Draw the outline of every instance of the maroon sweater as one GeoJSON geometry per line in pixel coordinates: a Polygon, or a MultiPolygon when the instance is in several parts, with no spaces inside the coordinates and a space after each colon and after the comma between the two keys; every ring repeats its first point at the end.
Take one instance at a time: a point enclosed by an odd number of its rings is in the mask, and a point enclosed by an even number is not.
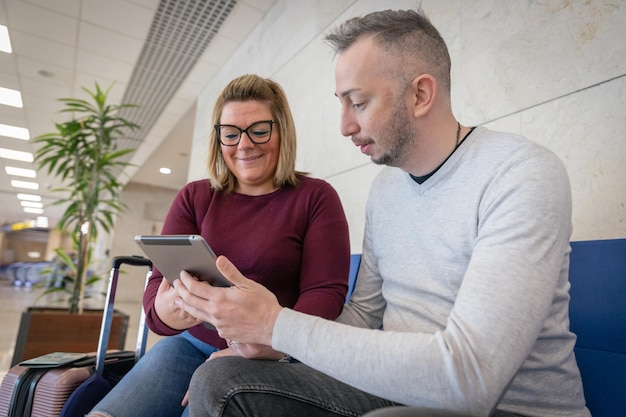
{"type": "MultiPolygon", "coordinates": [[[[273,292],[281,305],[299,311],[333,320],[341,311],[346,297],[350,250],[347,220],[339,198],[335,190],[323,180],[300,176],[299,187],[284,187],[270,194],[259,196],[223,193],[213,190],[208,180],[201,180],[189,183],[180,191],[173,202],[164,224],[162,234],[201,234],[217,254],[227,256],[247,278],[257,281],[273,292]]],[[[164,324],[156,314],[154,302],[163,275],[155,268],[145,291],[143,301],[149,328],[159,335],[173,335],[181,332],[164,324]]],[[[198,325],[189,329],[190,333],[202,341],[219,348],[227,347],[225,342],[214,330],[198,325]]]]}

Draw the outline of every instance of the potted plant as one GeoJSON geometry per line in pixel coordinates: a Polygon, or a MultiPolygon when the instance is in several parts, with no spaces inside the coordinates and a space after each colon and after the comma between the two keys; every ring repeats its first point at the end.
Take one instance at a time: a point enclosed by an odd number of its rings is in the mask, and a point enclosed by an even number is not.
{"type": "MultiPolygon", "coordinates": [[[[64,291],[68,293],[69,315],[84,315],[85,286],[98,279],[87,275],[93,244],[97,239],[99,230],[110,233],[113,228],[116,215],[124,211],[125,205],[119,200],[123,185],[117,178],[123,167],[129,164],[124,157],[135,149],[118,149],[119,140],[126,138],[129,132],[139,127],[120,115],[120,110],[135,106],[131,104],[110,105],[106,102],[111,86],[103,91],[96,82],[94,91],[83,88],[92,100],[88,101],[76,98],[60,98],[65,105],[61,112],[71,114],[71,120],[61,123],[55,123],[56,131],[35,137],[34,142],[40,145],[35,154],[35,162],[38,169],[46,171],[61,180],[63,186],[52,191],[62,193],[53,204],[67,206],[56,227],[71,237],[75,259],[71,258],[67,252],[61,249],[56,249],[57,257],[67,266],[70,285],[46,288],[45,293],[64,291]]],[[[19,355],[21,338],[28,345],[28,337],[23,334],[21,325],[13,363],[29,355],[19,355]]],[[[79,326],[79,331],[84,333],[87,328],[79,326]]],[[[48,323],[43,327],[52,325],[48,323]]]]}

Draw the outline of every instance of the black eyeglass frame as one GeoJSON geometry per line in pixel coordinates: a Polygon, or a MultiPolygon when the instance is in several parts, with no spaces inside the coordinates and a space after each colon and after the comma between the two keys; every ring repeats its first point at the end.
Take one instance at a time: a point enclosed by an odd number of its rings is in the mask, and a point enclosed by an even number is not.
{"type": "Polygon", "coordinates": [[[273,125],[278,123],[273,120],[260,120],[253,123],[246,128],[242,129],[237,126],[228,124],[218,124],[214,125],[219,143],[225,146],[236,146],[239,144],[244,133],[248,136],[249,140],[254,144],[263,144],[269,142],[271,138],[273,131],[273,125]],[[248,132],[249,129],[260,123],[269,123],[269,132],[267,140],[261,141],[256,141],[248,132]],[[221,136],[221,127],[229,127],[237,129],[239,132],[239,136],[236,143],[223,143],[221,136]]]}

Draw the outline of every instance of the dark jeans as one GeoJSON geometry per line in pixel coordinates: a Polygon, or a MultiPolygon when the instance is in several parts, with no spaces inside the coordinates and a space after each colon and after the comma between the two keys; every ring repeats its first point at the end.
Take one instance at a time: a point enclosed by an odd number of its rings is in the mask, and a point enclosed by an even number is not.
{"type": "MultiPolygon", "coordinates": [[[[376,410],[366,414],[362,417],[468,417],[466,415],[448,411],[428,409],[415,407],[400,407],[392,407],[376,410]]],[[[518,415],[499,410],[496,410],[490,417],[524,417],[518,415]]]]}
{"type": "MultiPolygon", "coordinates": [[[[189,389],[190,401],[189,408],[191,417],[315,417],[362,416],[370,411],[391,407],[390,409],[375,411],[371,417],[405,417],[409,416],[436,417],[467,417],[456,414],[436,414],[415,414],[417,409],[409,407],[393,407],[398,405],[392,402],[364,392],[345,384],[300,363],[281,363],[270,361],[248,360],[237,357],[225,357],[206,362],[197,369],[192,378],[189,389]],[[401,414],[385,414],[385,412],[395,412],[401,414]]],[[[497,412],[493,417],[512,417],[515,415],[497,412]]]]}
{"type": "Polygon", "coordinates": [[[356,417],[379,408],[392,406],[397,404],[363,392],[316,371],[300,363],[280,363],[272,361],[248,360],[237,357],[224,357],[206,362],[197,369],[192,378],[189,390],[190,401],[189,408],[191,417],[241,417],[330,417],[345,416],[356,417]]]}

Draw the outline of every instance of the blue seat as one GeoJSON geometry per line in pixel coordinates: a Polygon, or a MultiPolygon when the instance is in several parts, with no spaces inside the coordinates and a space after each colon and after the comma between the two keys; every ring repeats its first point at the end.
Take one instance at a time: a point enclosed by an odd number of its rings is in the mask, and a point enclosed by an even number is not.
{"type": "MultiPolygon", "coordinates": [[[[626,416],[626,239],[608,239],[571,242],[571,247],[569,279],[571,284],[570,295],[570,329],[578,336],[574,350],[581,374],[587,405],[593,417],[609,417],[626,416]]],[[[352,254],[351,259],[349,295],[352,293],[358,272],[360,259],[360,254],[352,254]]]]}
{"type": "Polygon", "coordinates": [[[571,242],[570,269],[569,277],[571,285],[570,296],[570,328],[577,336],[575,353],[582,377],[587,405],[593,417],[603,417],[626,416],[626,239],[609,239],[571,242]]]}
{"type": "Polygon", "coordinates": [[[355,285],[359,269],[360,268],[361,254],[352,254],[350,260],[349,278],[348,283],[349,286],[346,298],[346,301],[348,301],[354,290],[354,285],[355,285]]]}

